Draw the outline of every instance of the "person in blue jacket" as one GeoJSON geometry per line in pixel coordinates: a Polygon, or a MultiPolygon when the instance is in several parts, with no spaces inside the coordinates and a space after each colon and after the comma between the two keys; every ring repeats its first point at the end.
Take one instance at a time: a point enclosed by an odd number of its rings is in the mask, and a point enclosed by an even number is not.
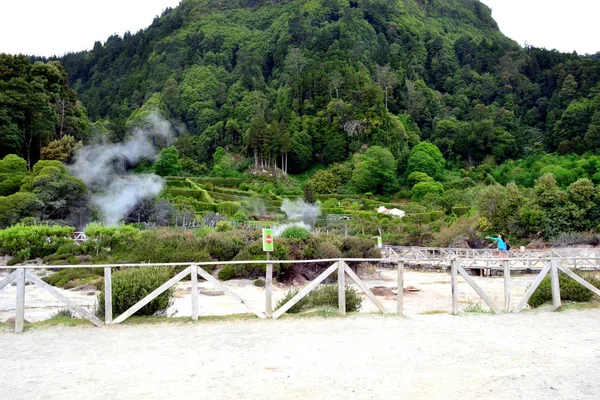
{"type": "Polygon", "coordinates": [[[486,239],[490,239],[496,241],[497,243],[497,249],[501,258],[506,258],[508,250],[507,249],[507,243],[505,238],[503,234],[499,232],[499,236],[498,238],[490,237],[486,237],[486,239]]]}

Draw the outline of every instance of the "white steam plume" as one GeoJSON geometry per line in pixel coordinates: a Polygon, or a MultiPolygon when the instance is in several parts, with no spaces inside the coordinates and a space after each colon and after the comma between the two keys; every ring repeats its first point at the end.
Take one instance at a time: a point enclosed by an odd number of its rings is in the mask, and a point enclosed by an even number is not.
{"type": "Polygon", "coordinates": [[[314,205],[305,203],[303,199],[299,198],[294,201],[290,201],[289,199],[284,199],[283,204],[282,202],[281,210],[285,212],[289,220],[302,220],[304,223],[312,225],[321,214],[321,210],[320,203],[314,205]]]}
{"type": "Polygon", "coordinates": [[[146,120],[145,128],[135,128],[130,138],[121,143],[92,145],[86,146],[77,151],[74,163],[71,168],[72,173],[84,181],[92,193],[90,201],[100,209],[107,225],[117,225],[135,206],[140,200],[157,196],[161,191],[164,185],[164,180],[153,174],[128,174],[126,170],[143,160],[154,160],[158,152],[155,141],[165,144],[170,144],[173,136],[171,127],[169,123],[155,114],[151,114],[146,120]]]}

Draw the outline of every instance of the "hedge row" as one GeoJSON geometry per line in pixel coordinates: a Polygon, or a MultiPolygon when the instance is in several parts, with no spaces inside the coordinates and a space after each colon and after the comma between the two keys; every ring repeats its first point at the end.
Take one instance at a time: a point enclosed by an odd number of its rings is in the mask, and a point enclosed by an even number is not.
{"type": "Polygon", "coordinates": [[[445,214],[443,211],[434,211],[432,212],[412,214],[408,214],[405,218],[409,221],[415,223],[421,224],[425,224],[433,222],[444,218],[445,214]]]}
{"type": "Polygon", "coordinates": [[[190,189],[191,187],[189,183],[183,180],[172,180],[168,179],[166,182],[166,187],[168,188],[172,188],[179,189],[177,188],[186,189],[190,189]]]}
{"type": "Polygon", "coordinates": [[[192,198],[201,202],[206,202],[211,203],[212,201],[211,196],[207,192],[203,190],[183,189],[168,189],[164,191],[164,194],[171,196],[182,196],[192,198]]]}

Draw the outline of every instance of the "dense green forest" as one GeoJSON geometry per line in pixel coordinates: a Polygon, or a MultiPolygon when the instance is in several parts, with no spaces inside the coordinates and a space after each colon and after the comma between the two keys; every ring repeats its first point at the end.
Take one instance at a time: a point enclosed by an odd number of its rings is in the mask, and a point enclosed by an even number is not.
{"type": "Polygon", "coordinates": [[[596,155],[600,142],[600,59],[531,47],[523,48],[500,33],[488,7],[476,0],[299,0],[293,1],[235,0],[183,0],[178,8],[166,10],[146,29],[96,43],[91,51],[69,54],[57,59],[0,55],[0,158],[0,225],[62,223],[80,227],[103,216],[88,200],[95,188],[78,178],[67,167],[80,147],[96,143],[127,143],[135,127],[144,126],[151,114],[170,122],[176,137],[172,147],[165,144],[156,161],[150,159],[125,168],[136,173],[153,172],[168,179],[160,197],[139,202],[122,220],[127,223],[188,226],[226,221],[239,229],[273,225],[285,218],[280,208],[288,198],[303,197],[308,203],[321,202],[322,214],[316,222],[317,229],[369,237],[380,234],[391,244],[449,246],[462,236],[475,246],[485,234],[505,231],[514,242],[526,243],[537,240],[552,244],[596,244],[600,215],[600,156],[596,155]],[[408,215],[401,219],[374,212],[380,206],[403,209],[408,215]]]}

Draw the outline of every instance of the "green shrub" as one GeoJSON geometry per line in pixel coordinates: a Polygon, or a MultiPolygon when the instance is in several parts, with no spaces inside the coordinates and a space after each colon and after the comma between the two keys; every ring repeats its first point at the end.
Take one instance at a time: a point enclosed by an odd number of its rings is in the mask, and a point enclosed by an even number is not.
{"type": "Polygon", "coordinates": [[[423,199],[426,195],[431,194],[435,195],[442,196],[444,192],[443,186],[440,182],[426,181],[422,181],[414,185],[411,191],[412,201],[419,201],[423,199]]]}
{"type": "MultiPolygon", "coordinates": [[[[292,314],[300,313],[308,307],[309,301],[308,296],[304,296],[303,298],[288,310],[285,312],[292,314]]],[[[280,308],[296,295],[297,295],[301,289],[295,288],[288,291],[283,298],[278,301],[275,307],[275,311],[280,308]]]]}
{"type": "Polygon", "coordinates": [[[343,254],[343,258],[381,258],[381,254],[379,250],[375,247],[376,245],[375,240],[358,237],[348,237],[344,238],[341,249],[343,254]]]}
{"type": "Polygon", "coordinates": [[[24,226],[19,224],[0,231],[0,251],[21,260],[26,260],[34,258],[47,256],[54,253],[62,245],[70,242],[69,237],[75,229],[71,227],[43,225],[29,226],[24,226]]]}
{"type": "MultiPolygon", "coordinates": [[[[266,269],[266,264],[261,263],[255,264],[246,264],[236,265],[232,272],[234,274],[229,278],[257,278],[264,277],[266,269]]],[[[238,253],[234,260],[266,260],[266,255],[262,247],[262,241],[258,240],[249,244],[238,253]]],[[[274,246],[274,251],[271,255],[271,259],[278,260],[285,260],[289,259],[289,248],[281,241],[275,241],[274,246]]],[[[290,264],[273,264],[273,274],[281,280],[287,278],[287,272],[290,268],[290,264]]]]}
{"type": "MultiPolygon", "coordinates": [[[[142,267],[127,269],[115,272],[112,276],[112,293],[113,315],[119,315],[126,311],[153,291],[170,279],[171,275],[171,269],[164,267],[142,267]]],[[[172,304],[173,288],[171,288],[166,291],[136,312],[136,315],[144,316],[159,315],[166,315],[168,307],[172,304]]],[[[98,296],[98,304],[97,315],[103,318],[105,311],[105,296],[103,289],[98,296]]]]}
{"type": "Polygon", "coordinates": [[[218,273],[218,278],[221,280],[229,280],[234,278],[236,274],[235,273],[235,269],[233,265],[225,265],[218,273]]]}
{"type": "Polygon", "coordinates": [[[83,246],[85,250],[96,255],[103,249],[109,251],[123,249],[136,239],[140,232],[138,229],[128,225],[112,226],[104,226],[103,224],[91,223],[85,228],[84,232],[88,239],[83,246]]]}
{"type": "MultiPolygon", "coordinates": [[[[337,285],[322,285],[313,290],[309,295],[309,307],[313,308],[322,307],[338,307],[338,289],[337,285]]],[[[361,307],[362,299],[357,291],[350,287],[345,287],[346,312],[358,312],[361,307]]]]}
{"type": "Polygon", "coordinates": [[[78,244],[73,241],[74,242],[67,242],[58,247],[56,251],[57,256],[58,255],[79,255],[84,251],[83,246],[78,245],[78,244]]]}
{"type": "Polygon", "coordinates": [[[199,189],[168,189],[164,191],[166,195],[174,197],[179,196],[188,197],[204,203],[213,203],[212,199],[206,190],[202,189],[198,190],[199,189]]]}
{"type": "Polygon", "coordinates": [[[311,254],[308,250],[313,248],[309,247],[306,252],[306,257],[314,259],[333,259],[342,257],[342,253],[340,249],[334,243],[325,241],[319,241],[314,249],[311,254]]]}
{"type": "MultiPolygon", "coordinates": [[[[563,273],[559,271],[559,281],[561,300],[565,301],[582,302],[586,302],[592,300],[593,294],[591,291],[563,273]]],[[[533,308],[536,308],[545,303],[552,301],[551,278],[548,274],[542,281],[527,303],[533,308]]],[[[580,271],[573,271],[581,276],[597,288],[600,288],[600,280],[591,276],[586,276],[580,271]]]]}
{"type": "Polygon", "coordinates": [[[254,281],[254,286],[261,287],[265,287],[266,285],[266,283],[264,279],[258,279],[254,281]]]}
{"type": "Polygon", "coordinates": [[[57,287],[66,288],[70,288],[81,285],[97,282],[101,279],[102,274],[98,275],[96,272],[89,268],[67,268],[41,279],[51,285],[57,287]]]}
{"type": "Polygon", "coordinates": [[[310,233],[306,228],[299,226],[289,226],[282,232],[280,236],[281,238],[298,239],[305,241],[310,237],[310,233]]]}
{"type": "Polygon", "coordinates": [[[412,214],[408,215],[404,218],[409,222],[412,222],[418,224],[427,224],[444,218],[445,214],[443,211],[433,211],[431,212],[412,214]]]}
{"type": "MultiPolygon", "coordinates": [[[[338,308],[338,289],[337,285],[321,285],[315,289],[288,310],[287,313],[298,313],[311,308],[331,307],[338,308]]],[[[362,299],[357,291],[349,287],[345,287],[346,312],[357,312],[361,309],[362,299]]],[[[286,294],[277,304],[275,309],[278,309],[286,303],[301,290],[297,288],[289,291],[286,294]]]]}
{"type": "Polygon", "coordinates": [[[229,216],[233,216],[237,212],[238,212],[241,206],[239,202],[229,201],[225,201],[223,202],[217,203],[217,212],[225,214],[229,216]]]}
{"type": "Polygon", "coordinates": [[[454,214],[458,217],[462,216],[468,213],[472,208],[471,206],[456,206],[452,207],[452,209],[453,214],[454,214]]]}
{"type": "Polygon", "coordinates": [[[407,183],[411,186],[413,186],[418,183],[423,182],[429,182],[434,180],[429,175],[424,172],[416,171],[415,171],[411,173],[410,174],[407,179],[407,183]]]}
{"type": "Polygon", "coordinates": [[[202,245],[206,248],[212,258],[221,261],[230,261],[237,255],[244,245],[244,240],[238,233],[230,232],[231,233],[218,232],[214,232],[207,233],[201,240],[202,245]]]}
{"type": "Polygon", "coordinates": [[[210,183],[215,186],[222,186],[235,188],[236,187],[243,183],[243,179],[239,178],[212,178],[208,177],[200,178],[193,177],[188,179],[199,184],[205,185],[210,183]]]}
{"type": "Polygon", "coordinates": [[[241,211],[239,211],[235,213],[232,218],[233,220],[239,223],[244,223],[249,221],[249,219],[245,213],[241,211]]]}
{"type": "Polygon", "coordinates": [[[114,258],[121,262],[136,263],[148,262],[157,263],[186,262],[195,262],[210,261],[210,256],[204,247],[201,240],[197,238],[193,232],[188,230],[167,228],[158,228],[150,230],[141,231],[134,240],[129,244],[127,248],[115,253],[114,258]]]}
{"type": "Polygon", "coordinates": [[[60,310],[50,318],[54,318],[57,317],[66,318],[76,318],[76,317],[72,311],[71,309],[66,308],[61,310],[60,310]]]}
{"type": "Polygon", "coordinates": [[[233,230],[234,228],[229,221],[220,221],[216,224],[216,228],[215,226],[217,232],[228,232],[233,230]]]}

